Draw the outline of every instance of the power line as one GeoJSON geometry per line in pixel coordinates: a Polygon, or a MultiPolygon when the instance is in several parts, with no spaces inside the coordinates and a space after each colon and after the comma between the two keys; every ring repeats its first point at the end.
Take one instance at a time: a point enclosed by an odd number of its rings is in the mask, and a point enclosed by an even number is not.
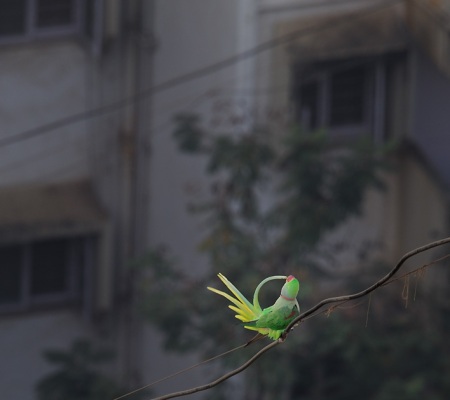
{"type": "Polygon", "coordinates": [[[89,110],[76,113],[4,138],[0,139],[0,148],[13,144],[50,132],[68,125],[102,116],[121,109],[137,102],[140,100],[199,78],[207,76],[276,47],[286,44],[304,35],[307,35],[350,23],[355,18],[362,18],[392,6],[404,0],[390,0],[351,14],[352,18],[348,16],[332,24],[326,23],[318,25],[301,28],[295,31],[264,42],[250,49],[229,57],[217,62],[196,70],[168,80],[147,89],[127,98],[114,102],[110,104],[89,110]]]}
{"type": "Polygon", "coordinates": [[[283,4],[262,6],[260,13],[265,14],[282,13],[304,9],[328,7],[343,6],[355,4],[361,4],[361,0],[340,0],[337,2],[334,0],[326,0],[322,1],[318,0],[310,0],[310,1],[298,3],[288,3],[284,5],[283,4]]]}
{"type": "Polygon", "coordinates": [[[159,379],[151,383],[134,390],[133,390],[113,399],[114,400],[119,400],[127,397],[148,388],[167,380],[190,371],[202,365],[209,363],[225,356],[233,352],[241,349],[247,346],[247,342],[246,344],[241,345],[205,360],[169,375],[159,379]]]}

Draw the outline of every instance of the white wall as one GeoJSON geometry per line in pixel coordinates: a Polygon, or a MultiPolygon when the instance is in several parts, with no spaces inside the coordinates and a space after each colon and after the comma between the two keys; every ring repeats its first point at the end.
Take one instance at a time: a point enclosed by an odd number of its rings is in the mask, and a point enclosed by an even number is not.
{"type": "MultiPolygon", "coordinates": [[[[156,94],[152,101],[150,203],[150,245],[166,244],[177,259],[180,267],[194,276],[207,270],[209,261],[196,249],[204,233],[203,220],[187,212],[186,207],[188,201],[200,201],[208,198],[209,192],[204,161],[194,156],[179,154],[172,137],[174,126],[172,119],[180,111],[200,114],[209,128],[214,128],[211,122],[211,109],[218,99],[234,97],[237,88],[251,80],[253,72],[244,62],[190,81],[156,94]]],[[[252,46],[256,20],[253,12],[255,1],[233,0],[192,0],[188,1],[172,0],[157,0],[155,4],[155,36],[157,48],[154,54],[154,86],[230,57],[252,46]]],[[[144,355],[143,378],[145,384],[192,364],[196,358],[165,354],[159,348],[159,336],[151,327],[144,332],[144,342],[148,347],[144,355]]],[[[155,393],[165,393],[205,382],[215,377],[203,370],[155,387],[155,393]]],[[[192,398],[204,397],[200,394],[192,398]]]]}
{"type": "MultiPolygon", "coordinates": [[[[174,125],[172,121],[173,117],[181,111],[199,113],[208,118],[206,112],[210,109],[214,93],[229,92],[230,87],[234,88],[236,81],[236,68],[232,66],[221,71],[181,84],[176,87],[157,94],[153,97],[152,112],[153,116],[151,146],[152,155],[151,168],[151,207],[150,240],[152,244],[164,243],[175,249],[176,254],[182,261],[183,269],[199,271],[205,267],[205,263],[199,260],[199,255],[195,248],[201,237],[199,230],[200,224],[198,220],[186,212],[186,202],[190,197],[195,199],[204,198],[208,195],[204,174],[204,163],[195,157],[179,154],[172,137],[174,125]]],[[[194,0],[187,2],[176,0],[156,1],[156,25],[155,29],[157,48],[155,53],[154,76],[154,86],[161,83],[214,63],[235,54],[237,49],[236,25],[237,15],[237,4],[235,0],[226,2],[218,0],[194,0]]]]}
{"type": "Polygon", "coordinates": [[[52,312],[50,313],[32,314],[28,316],[2,317],[0,321],[0,350],[2,355],[0,362],[0,376],[1,398],[11,400],[32,400],[36,399],[34,388],[37,381],[52,371],[53,367],[42,356],[44,350],[55,349],[67,351],[73,340],[82,337],[86,337],[89,333],[88,328],[81,323],[79,317],[69,311],[52,312]]]}
{"type": "MultiPolygon", "coordinates": [[[[10,46],[1,46],[0,51],[0,140],[13,136],[22,132],[84,110],[87,102],[87,54],[79,44],[71,41],[51,41],[37,44],[10,46]]],[[[69,311],[51,311],[26,315],[2,316],[0,320],[0,347],[2,356],[0,360],[0,377],[1,397],[12,400],[30,400],[35,398],[34,387],[36,381],[49,372],[51,367],[42,356],[43,349],[58,347],[66,351],[74,338],[91,334],[81,317],[69,311]]],[[[23,141],[5,146],[0,145],[0,186],[39,185],[83,178],[89,174],[88,151],[88,135],[84,121],[23,141]]]]}
{"type": "Polygon", "coordinates": [[[414,100],[412,104],[411,114],[412,118],[411,123],[411,137],[420,147],[431,164],[434,170],[440,174],[446,184],[450,185],[450,170],[448,162],[448,157],[450,146],[450,119],[448,116],[448,104],[450,97],[450,80],[440,71],[436,67],[422,51],[417,50],[413,55],[415,87],[413,88],[414,92],[414,100]]]}
{"type": "MultiPolygon", "coordinates": [[[[66,41],[60,42],[55,41],[32,45],[6,46],[0,47],[0,124],[0,143],[3,138],[10,137],[27,130],[85,110],[87,89],[86,70],[86,53],[78,43],[66,41]]],[[[0,147],[0,186],[57,182],[86,176],[88,172],[86,132],[86,126],[83,121],[18,143],[0,147]]]]}

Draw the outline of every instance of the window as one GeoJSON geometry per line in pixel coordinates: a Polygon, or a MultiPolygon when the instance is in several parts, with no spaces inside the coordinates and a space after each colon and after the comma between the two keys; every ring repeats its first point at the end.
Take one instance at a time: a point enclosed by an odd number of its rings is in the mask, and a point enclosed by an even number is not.
{"type": "Polygon", "coordinates": [[[364,124],[366,117],[365,108],[367,92],[367,87],[366,82],[367,76],[365,68],[359,67],[332,74],[330,78],[330,107],[329,120],[330,126],[343,126],[353,124],[364,124]]]}
{"type": "Polygon", "coordinates": [[[32,309],[37,306],[74,303],[82,300],[82,291],[85,287],[85,283],[92,270],[92,262],[90,248],[93,239],[86,237],[75,237],[40,240],[24,244],[12,244],[0,246],[0,311],[20,311],[32,309]]]}
{"type": "Polygon", "coordinates": [[[37,28],[45,28],[62,27],[73,26],[76,22],[76,13],[77,9],[75,0],[37,0],[37,8],[35,18],[37,28]]]}
{"type": "Polygon", "coordinates": [[[37,38],[65,35],[82,35],[92,38],[91,33],[95,30],[93,26],[90,26],[94,24],[93,16],[98,14],[99,10],[99,0],[0,0],[0,43],[7,43],[25,41],[37,38]]]}
{"type": "Polygon", "coordinates": [[[407,110],[409,91],[409,57],[407,52],[399,51],[381,55],[353,58],[340,61],[313,62],[299,66],[294,69],[293,103],[299,123],[307,130],[325,129],[331,136],[341,139],[363,134],[370,135],[375,142],[380,143],[389,138],[404,136],[407,130],[407,110]]]}
{"type": "Polygon", "coordinates": [[[0,0],[0,37],[9,36],[21,35],[25,32],[26,26],[26,13],[25,0],[0,0]]]}
{"type": "Polygon", "coordinates": [[[316,129],[319,125],[319,117],[318,113],[319,107],[319,82],[314,80],[315,81],[308,82],[300,86],[300,93],[299,93],[301,101],[300,108],[301,106],[300,117],[303,124],[309,129],[316,129]]]}
{"type": "Polygon", "coordinates": [[[310,72],[301,69],[298,73],[300,77],[294,92],[294,99],[297,109],[297,114],[301,124],[308,130],[313,130],[324,127],[330,134],[355,134],[368,133],[372,131],[373,109],[376,100],[374,91],[376,75],[376,69],[373,64],[365,62],[345,61],[347,62],[325,63],[310,66],[310,72]]]}

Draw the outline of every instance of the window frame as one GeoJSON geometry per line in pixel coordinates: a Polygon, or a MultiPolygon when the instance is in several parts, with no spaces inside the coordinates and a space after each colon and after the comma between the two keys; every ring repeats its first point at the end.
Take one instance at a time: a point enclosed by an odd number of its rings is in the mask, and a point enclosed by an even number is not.
{"type": "Polygon", "coordinates": [[[74,21],[70,24],[52,27],[45,27],[39,28],[37,19],[38,15],[38,0],[25,0],[25,29],[23,33],[14,35],[0,35],[0,45],[28,43],[35,40],[63,37],[80,36],[89,38],[88,30],[86,26],[88,21],[86,17],[86,1],[93,1],[92,5],[96,19],[100,15],[100,0],[71,0],[73,3],[74,21]]]}
{"type": "Polygon", "coordinates": [[[304,78],[297,79],[294,85],[293,100],[296,109],[297,118],[306,131],[325,129],[330,136],[341,138],[350,138],[364,134],[369,134],[377,141],[382,140],[384,127],[384,113],[386,89],[386,64],[382,57],[376,58],[368,57],[363,58],[351,59],[341,61],[329,61],[300,66],[295,66],[294,75],[299,74],[304,78]],[[360,67],[365,69],[363,121],[359,123],[351,123],[333,126],[330,121],[331,115],[331,83],[332,77],[335,73],[360,67]],[[317,126],[313,127],[303,117],[301,87],[315,82],[318,87],[317,101],[315,113],[317,114],[317,126]]]}
{"type": "Polygon", "coordinates": [[[14,243],[2,244],[2,247],[13,246],[19,246],[21,254],[19,264],[20,271],[19,283],[20,291],[18,301],[8,303],[0,304],[0,314],[8,313],[32,311],[44,307],[61,306],[73,304],[84,303],[86,299],[90,299],[91,294],[86,292],[92,289],[92,273],[94,265],[93,252],[95,237],[88,235],[82,235],[80,236],[50,237],[45,239],[32,240],[20,243],[14,243]],[[64,291],[57,293],[32,294],[32,271],[33,267],[32,250],[33,245],[37,243],[54,240],[61,239],[67,240],[67,251],[65,255],[65,264],[64,268],[67,268],[66,287],[64,291]],[[77,257],[81,260],[77,265],[77,257]],[[81,258],[77,256],[81,254],[81,258]]]}

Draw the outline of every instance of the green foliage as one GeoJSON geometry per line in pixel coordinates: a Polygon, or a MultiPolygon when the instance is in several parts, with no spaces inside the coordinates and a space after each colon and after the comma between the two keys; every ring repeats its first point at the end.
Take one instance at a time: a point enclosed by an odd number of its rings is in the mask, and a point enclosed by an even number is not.
{"type": "Polygon", "coordinates": [[[146,272],[145,279],[141,281],[141,289],[148,299],[140,304],[141,312],[148,316],[151,321],[155,323],[166,333],[165,342],[167,348],[175,348],[179,351],[185,351],[193,348],[201,343],[201,334],[195,322],[196,314],[189,311],[192,307],[199,311],[201,306],[200,299],[192,289],[191,283],[183,273],[175,269],[175,263],[164,248],[159,248],[150,252],[134,266],[138,268],[146,268],[149,264],[153,267],[146,272]]]}
{"type": "Polygon", "coordinates": [[[174,132],[174,136],[177,140],[180,149],[186,152],[195,152],[200,150],[202,139],[204,135],[198,124],[199,120],[198,116],[190,114],[176,116],[176,120],[177,126],[174,132]]]}
{"type": "Polygon", "coordinates": [[[36,389],[39,400],[103,400],[111,399],[125,392],[125,390],[121,390],[113,380],[108,378],[97,369],[101,365],[110,362],[113,357],[113,353],[106,349],[94,349],[89,341],[82,339],[74,341],[69,351],[55,350],[47,350],[44,354],[45,359],[50,363],[55,365],[56,370],[38,382],[36,389]]]}
{"type": "MultiPolygon", "coordinates": [[[[177,264],[166,250],[156,249],[140,262],[145,269],[142,289],[145,297],[141,310],[164,332],[166,348],[177,351],[201,350],[205,357],[217,354],[249,339],[249,334],[234,321],[233,315],[219,296],[212,296],[205,290],[207,285],[220,286],[215,274],[222,272],[247,296],[251,296],[256,286],[266,276],[278,274],[292,274],[300,278],[299,301],[302,308],[319,301],[324,295],[311,285],[319,276],[314,260],[322,237],[359,212],[368,187],[384,188],[378,174],[385,165],[385,149],[375,149],[371,143],[363,140],[350,146],[338,147],[323,133],[306,133],[293,129],[282,135],[279,131],[274,136],[259,128],[246,135],[208,135],[200,126],[200,120],[194,116],[178,116],[178,126],[174,135],[180,150],[207,158],[207,173],[210,178],[212,196],[206,203],[191,205],[191,209],[206,221],[207,231],[198,248],[210,257],[211,276],[192,278],[177,269],[177,264]]],[[[339,399],[366,397],[372,400],[433,398],[449,390],[448,385],[438,372],[442,368],[448,372],[449,364],[440,362],[438,340],[425,343],[423,330],[414,330],[413,320],[403,320],[401,330],[379,318],[375,329],[364,329],[365,316],[355,320],[353,315],[337,318],[334,313],[329,319],[303,324],[275,354],[266,354],[246,372],[246,399],[283,398],[316,399],[320,398],[339,399]],[[428,363],[414,362],[416,355],[428,363]]],[[[266,286],[261,294],[263,307],[273,303],[281,288],[275,284],[266,286]]],[[[246,349],[227,358],[224,362],[230,366],[242,361],[253,349],[246,349]]],[[[392,309],[393,300],[388,296],[383,302],[383,308],[392,309]]],[[[347,287],[340,287],[339,295],[353,289],[347,287]]]]}
{"type": "Polygon", "coordinates": [[[293,131],[285,137],[284,150],[278,165],[281,176],[282,184],[280,190],[284,195],[274,209],[271,217],[277,221],[285,233],[282,239],[282,245],[290,257],[295,256],[304,257],[304,252],[313,250],[324,234],[336,227],[352,215],[360,213],[363,197],[368,186],[375,184],[380,186],[381,182],[377,176],[377,172],[385,163],[368,140],[362,140],[348,148],[332,148],[326,135],[322,133],[307,134],[297,131],[293,131]]]}

